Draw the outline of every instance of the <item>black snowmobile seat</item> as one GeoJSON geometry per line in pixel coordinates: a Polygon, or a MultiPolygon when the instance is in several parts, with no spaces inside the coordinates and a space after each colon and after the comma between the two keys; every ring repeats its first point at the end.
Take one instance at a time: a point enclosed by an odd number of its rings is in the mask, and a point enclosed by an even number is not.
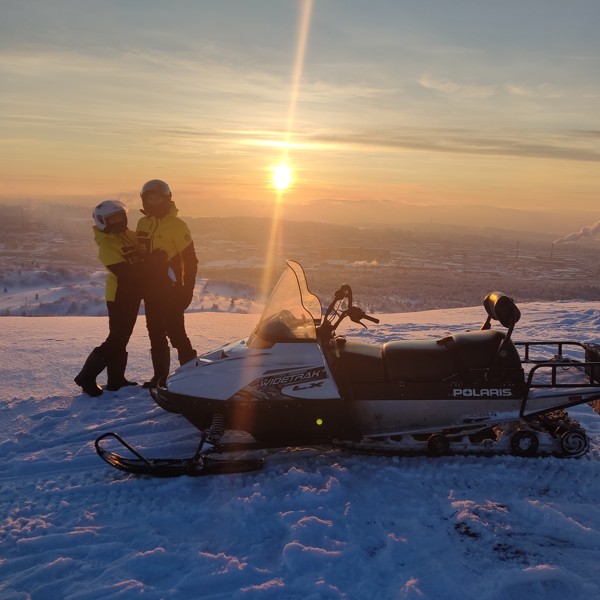
{"type": "Polygon", "coordinates": [[[404,340],[388,342],[383,345],[383,355],[386,368],[387,380],[392,381],[415,382],[444,381],[456,373],[456,369],[447,350],[441,345],[433,340],[404,340]]]}
{"type": "Polygon", "coordinates": [[[385,373],[385,367],[382,355],[381,346],[339,338],[337,339],[338,358],[333,363],[334,367],[339,370],[340,375],[347,381],[356,382],[383,382],[386,380],[385,373]]]}
{"type": "Polygon", "coordinates": [[[404,340],[384,343],[383,354],[388,381],[417,382],[437,382],[448,381],[454,378],[465,379],[479,379],[487,373],[495,363],[502,344],[502,360],[504,369],[515,369],[520,372],[521,365],[518,351],[510,340],[503,344],[506,336],[503,332],[494,329],[454,334],[442,340],[404,340]]]}

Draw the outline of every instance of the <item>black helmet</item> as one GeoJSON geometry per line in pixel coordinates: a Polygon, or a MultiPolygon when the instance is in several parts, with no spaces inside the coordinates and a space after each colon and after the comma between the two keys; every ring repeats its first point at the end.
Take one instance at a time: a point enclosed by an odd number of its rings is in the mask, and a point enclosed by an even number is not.
{"type": "Polygon", "coordinates": [[[142,187],[140,193],[141,198],[144,199],[145,194],[152,191],[155,191],[169,200],[173,199],[172,198],[172,194],[168,184],[161,180],[157,179],[153,179],[146,182],[142,187]]]}
{"type": "Polygon", "coordinates": [[[144,214],[146,214],[161,218],[167,215],[172,205],[172,193],[167,183],[161,180],[155,179],[146,182],[142,187],[140,194],[142,201],[144,214]],[[152,191],[156,194],[151,199],[147,198],[152,191]]]}

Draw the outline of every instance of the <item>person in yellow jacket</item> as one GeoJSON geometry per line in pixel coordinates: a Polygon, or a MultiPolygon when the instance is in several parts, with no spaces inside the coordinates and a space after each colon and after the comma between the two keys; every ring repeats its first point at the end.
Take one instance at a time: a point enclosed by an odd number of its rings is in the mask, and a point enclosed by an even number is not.
{"type": "Polygon", "coordinates": [[[161,379],[167,376],[170,370],[170,349],[168,340],[177,351],[179,363],[185,364],[197,356],[185,329],[184,312],[191,303],[196,279],[198,261],[189,228],[184,221],[177,217],[178,211],[172,199],[172,194],[168,184],[161,180],[155,179],[145,183],[140,191],[143,207],[142,212],[144,216],[139,220],[136,230],[144,258],[145,269],[143,297],[146,321],[151,347],[151,355],[154,375],[143,387],[155,387],[161,379]]]}
{"type": "Polygon", "coordinates": [[[103,391],[96,381],[97,376],[106,368],[107,372],[106,389],[113,391],[137,383],[125,379],[125,373],[128,357],[126,349],[135,325],[141,301],[141,255],[139,243],[135,233],[127,227],[127,208],[120,200],[106,200],[97,205],[93,212],[94,225],[93,232],[100,259],[107,271],[105,295],[109,321],[109,334],[105,341],[91,352],[79,374],[73,379],[89,396],[99,396],[103,391]]]}

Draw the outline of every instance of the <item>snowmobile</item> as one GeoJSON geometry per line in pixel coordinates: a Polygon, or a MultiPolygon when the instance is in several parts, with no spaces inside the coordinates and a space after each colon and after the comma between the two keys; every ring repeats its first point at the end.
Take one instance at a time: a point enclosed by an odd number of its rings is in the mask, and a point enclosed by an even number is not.
{"type": "Polygon", "coordinates": [[[379,345],[349,338],[338,332],[343,321],[363,325],[380,322],[353,303],[353,289],[345,283],[336,292],[326,309],[309,289],[302,265],[290,260],[275,287],[251,336],[215,349],[178,368],[150,392],[155,402],[166,411],[182,415],[202,433],[196,453],[190,458],[146,458],[113,431],[96,438],[97,454],[112,466],[127,472],[162,476],[189,475],[248,471],[260,468],[267,454],[277,449],[317,445],[383,455],[423,454],[433,456],[468,453],[577,457],[588,451],[589,441],[582,427],[564,409],[600,399],[600,346],[570,341],[513,342],[512,333],[522,314],[512,298],[500,292],[492,292],[484,298],[485,319],[481,328],[426,340],[394,339],[379,345]],[[126,457],[106,449],[118,442],[128,450],[126,457]],[[228,441],[236,431],[246,436],[242,441],[228,441]]]}

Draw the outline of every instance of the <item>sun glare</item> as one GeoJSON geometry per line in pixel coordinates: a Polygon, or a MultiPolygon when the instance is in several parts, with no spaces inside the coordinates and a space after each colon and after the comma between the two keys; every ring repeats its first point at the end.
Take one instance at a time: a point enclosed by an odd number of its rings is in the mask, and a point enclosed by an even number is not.
{"type": "Polygon", "coordinates": [[[272,180],[275,187],[278,191],[282,191],[289,188],[292,182],[292,172],[290,168],[287,164],[283,163],[276,166],[272,168],[272,180]]]}

